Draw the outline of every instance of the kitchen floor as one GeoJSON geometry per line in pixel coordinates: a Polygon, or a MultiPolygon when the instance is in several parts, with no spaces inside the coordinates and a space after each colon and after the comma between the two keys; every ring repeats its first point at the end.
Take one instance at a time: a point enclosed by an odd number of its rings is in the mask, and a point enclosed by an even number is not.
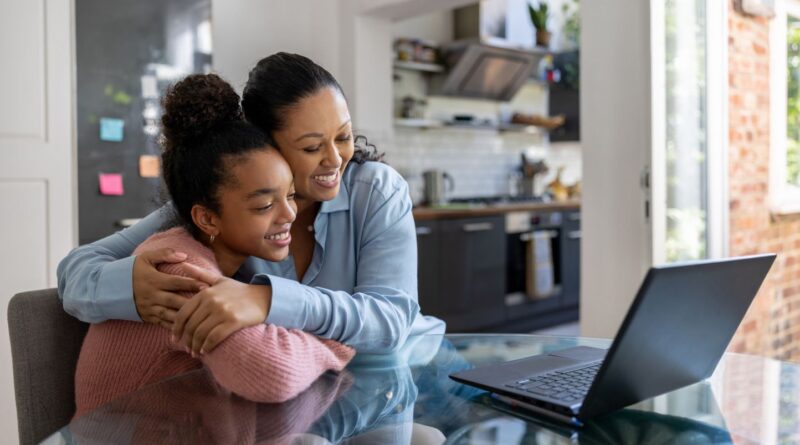
{"type": "Polygon", "coordinates": [[[531,332],[532,334],[545,335],[570,336],[580,336],[580,326],[579,322],[572,322],[543,329],[531,332]]]}

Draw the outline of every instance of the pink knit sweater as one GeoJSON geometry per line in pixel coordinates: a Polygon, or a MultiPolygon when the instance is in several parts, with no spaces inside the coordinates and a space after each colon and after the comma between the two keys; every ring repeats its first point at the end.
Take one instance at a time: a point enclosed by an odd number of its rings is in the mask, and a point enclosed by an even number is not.
{"type": "MultiPolygon", "coordinates": [[[[154,382],[207,365],[219,385],[247,399],[259,402],[282,402],[294,397],[308,387],[322,374],[328,370],[341,371],[354,355],[354,349],[335,341],[316,337],[303,331],[262,324],[237,331],[211,351],[199,358],[194,358],[182,347],[171,341],[171,331],[153,324],[114,320],[91,326],[83,343],[76,371],[76,418],[104,403],[154,382]]],[[[221,274],[212,251],[194,239],[185,229],[175,228],[151,236],[137,248],[134,254],[147,250],[169,247],[188,254],[187,262],[221,274]]],[[[180,264],[161,264],[157,269],[170,274],[183,275],[180,264]]]]}

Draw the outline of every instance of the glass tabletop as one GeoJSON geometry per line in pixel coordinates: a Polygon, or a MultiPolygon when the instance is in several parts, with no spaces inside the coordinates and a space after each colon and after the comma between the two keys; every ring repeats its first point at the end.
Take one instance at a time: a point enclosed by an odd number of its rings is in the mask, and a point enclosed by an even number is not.
{"type": "Polygon", "coordinates": [[[727,443],[760,444],[800,442],[800,365],[747,355],[726,354],[710,379],[646,401],[586,423],[582,428],[565,426],[497,402],[483,391],[454,382],[447,375],[476,366],[502,362],[580,345],[607,348],[611,341],[598,339],[531,335],[459,334],[411,337],[405,347],[391,355],[358,355],[342,374],[327,373],[296,398],[281,404],[259,404],[239,397],[218,386],[206,370],[198,370],[159,382],[109,403],[75,420],[44,441],[48,444],[64,443],[187,444],[203,443],[370,444],[560,444],[575,443],[598,444],[712,444],[727,443]]]}

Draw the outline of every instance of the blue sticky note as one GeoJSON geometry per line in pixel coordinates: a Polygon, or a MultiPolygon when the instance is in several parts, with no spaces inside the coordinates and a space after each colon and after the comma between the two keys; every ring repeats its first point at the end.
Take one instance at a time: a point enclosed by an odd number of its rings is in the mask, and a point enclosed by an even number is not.
{"type": "Polygon", "coordinates": [[[124,121],[120,119],[110,118],[100,118],[100,139],[104,141],[121,142],[124,136],[124,121]]]}

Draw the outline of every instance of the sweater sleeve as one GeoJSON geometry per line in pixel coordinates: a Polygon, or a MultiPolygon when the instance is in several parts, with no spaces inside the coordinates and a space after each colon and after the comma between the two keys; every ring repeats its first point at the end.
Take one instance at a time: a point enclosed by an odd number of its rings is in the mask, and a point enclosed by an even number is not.
{"type": "MultiPolygon", "coordinates": [[[[328,370],[341,371],[352,358],[355,352],[352,348],[332,340],[321,339],[311,334],[298,330],[262,324],[237,331],[201,358],[220,385],[244,398],[259,402],[280,402],[291,399],[310,386],[317,378],[328,370]]],[[[188,257],[186,261],[219,274],[213,254],[210,250],[190,237],[185,231],[173,229],[153,236],[142,246],[173,247],[187,253],[188,257]]],[[[164,263],[158,266],[159,271],[176,275],[185,275],[181,265],[164,263]]],[[[172,343],[174,349],[179,349],[178,344],[172,343]]]]}
{"type": "Polygon", "coordinates": [[[332,340],[323,339],[296,329],[288,329],[272,325],[259,325],[240,330],[232,335],[213,350],[202,357],[203,361],[220,384],[235,393],[250,400],[269,403],[282,402],[293,398],[305,390],[320,376],[328,370],[341,371],[354,356],[354,349],[332,340]]]}

